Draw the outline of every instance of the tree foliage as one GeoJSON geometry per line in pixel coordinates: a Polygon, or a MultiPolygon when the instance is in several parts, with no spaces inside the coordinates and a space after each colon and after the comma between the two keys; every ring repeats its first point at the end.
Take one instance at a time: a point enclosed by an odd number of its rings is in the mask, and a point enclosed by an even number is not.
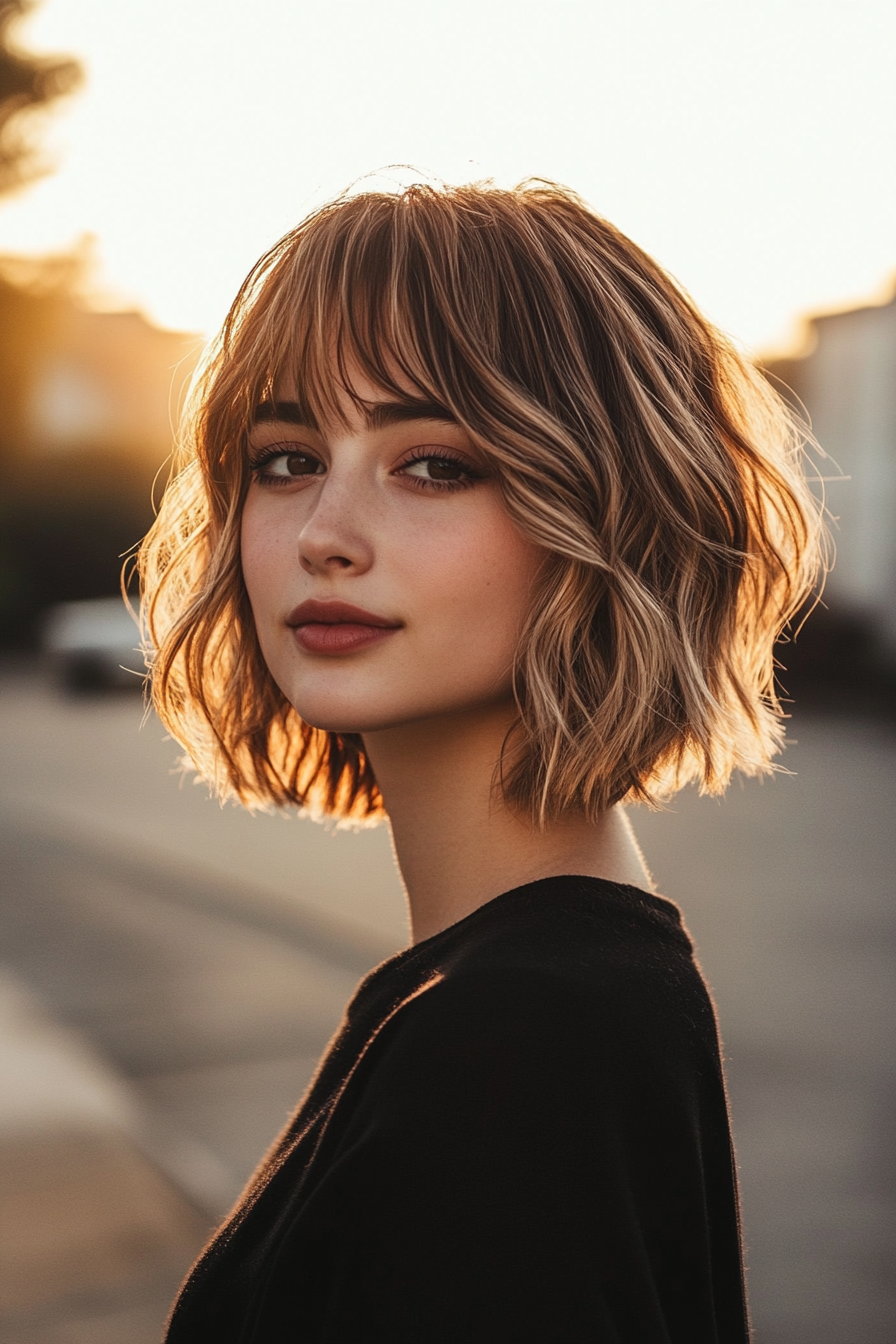
{"type": "Polygon", "coordinates": [[[56,99],[73,91],[81,80],[81,69],[76,62],[67,58],[37,56],[20,49],[15,41],[15,29],[33,7],[33,0],[0,0],[0,195],[14,191],[45,171],[34,142],[34,114],[56,99]]]}

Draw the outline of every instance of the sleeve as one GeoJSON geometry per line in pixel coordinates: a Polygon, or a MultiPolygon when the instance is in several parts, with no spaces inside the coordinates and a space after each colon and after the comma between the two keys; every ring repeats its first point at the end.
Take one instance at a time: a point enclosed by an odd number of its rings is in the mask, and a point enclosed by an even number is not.
{"type": "Polygon", "coordinates": [[[431,1344],[547,1344],[583,1340],[604,1344],[739,1344],[746,1338],[744,1315],[738,1313],[739,1267],[736,1206],[725,1107],[721,1145],[706,1117],[713,1107],[712,1060],[704,1061],[682,1014],[656,1012],[631,995],[622,1002],[548,975],[506,971],[468,974],[433,985],[400,1010],[371,1045],[341,1104],[347,1119],[323,1141],[329,1145],[280,1260],[282,1302],[304,1275],[314,1273],[320,1320],[283,1339],[431,1344]],[[730,1188],[731,1208],[721,1208],[712,1183],[730,1188]],[[719,1249],[728,1227],[736,1244],[719,1249]]]}

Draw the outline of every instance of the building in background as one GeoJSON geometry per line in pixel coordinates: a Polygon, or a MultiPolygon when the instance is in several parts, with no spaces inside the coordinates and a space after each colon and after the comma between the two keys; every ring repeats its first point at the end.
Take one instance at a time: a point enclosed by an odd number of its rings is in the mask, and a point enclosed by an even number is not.
{"type": "Polygon", "coordinates": [[[59,602],[101,598],[117,593],[124,555],[136,544],[153,519],[153,483],[159,474],[164,482],[181,403],[201,345],[197,336],[157,329],[137,312],[95,312],[78,300],[79,262],[78,256],[38,260],[0,258],[0,645],[11,646],[34,643],[45,611],[59,602]]]}
{"type": "Polygon", "coordinates": [[[846,662],[861,648],[861,657],[896,669],[896,292],[887,302],[813,317],[806,324],[805,355],[766,362],[766,370],[797,398],[809,416],[815,437],[830,460],[820,462],[823,475],[832,477],[825,485],[827,504],[837,524],[831,528],[837,558],[825,588],[826,611],[811,619],[828,640],[827,656],[846,662]]]}

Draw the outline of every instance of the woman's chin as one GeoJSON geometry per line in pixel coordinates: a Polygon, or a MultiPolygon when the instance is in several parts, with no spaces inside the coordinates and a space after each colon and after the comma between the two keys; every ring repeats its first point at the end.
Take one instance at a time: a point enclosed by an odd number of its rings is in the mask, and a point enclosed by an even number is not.
{"type": "Polygon", "coordinates": [[[367,735],[445,720],[454,721],[467,714],[479,717],[483,713],[497,712],[515,719],[517,711],[510,685],[493,683],[469,687],[453,685],[438,688],[428,687],[391,686],[387,695],[342,695],[323,692],[312,694],[309,687],[293,688],[293,694],[283,685],[284,693],[304,723],[321,731],[343,735],[367,735]]]}
{"type": "Polygon", "coordinates": [[[308,703],[300,699],[291,701],[303,722],[318,730],[344,736],[358,735],[396,726],[406,720],[401,713],[379,710],[369,707],[361,708],[355,705],[308,703]]]}

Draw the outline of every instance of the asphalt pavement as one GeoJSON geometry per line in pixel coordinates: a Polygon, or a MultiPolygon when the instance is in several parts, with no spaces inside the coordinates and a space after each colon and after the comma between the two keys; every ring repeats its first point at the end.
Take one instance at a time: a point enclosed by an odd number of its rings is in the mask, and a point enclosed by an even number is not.
{"type": "MultiPolygon", "coordinates": [[[[162,1268],[78,1294],[68,1281],[7,1324],[8,1344],[148,1344],[159,1336],[166,1301],[208,1227],[227,1207],[296,1104],[360,974],[407,941],[406,917],[384,830],[331,834],[310,823],[223,809],[175,773],[177,750],[151,718],[144,723],[138,695],[66,699],[37,668],[20,666],[0,676],[2,902],[0,908],[1,960],[44,1010],[121,1083],[142,1118],[135,1143],[147,1168],[139,1178],[172,1229],[162,1268]]],[[[891,723],[842,715],[795,718],[786,775],[735,786],[723,802],[684,794],[667,813],[632,815],[660,890],[681,904],[720,1010],[740,1164],[756,1344],[889,1344],[896,1336],[896,1122],[892,1068],[896,966],[896,734],[891,723]]]]}

